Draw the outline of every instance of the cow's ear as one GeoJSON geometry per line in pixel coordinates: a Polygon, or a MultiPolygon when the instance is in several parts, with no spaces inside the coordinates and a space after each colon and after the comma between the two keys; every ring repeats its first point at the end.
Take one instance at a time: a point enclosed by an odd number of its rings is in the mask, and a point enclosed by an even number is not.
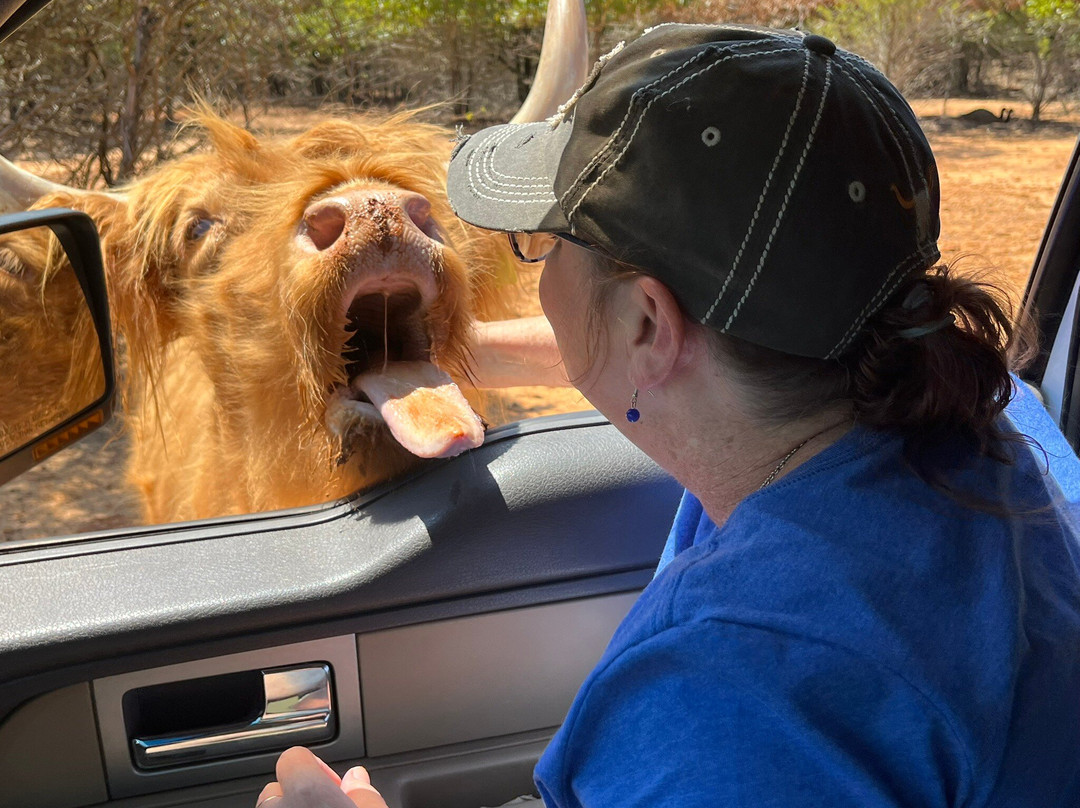
{"type": "Polygon", "coordinates": [[[100,237],[108,290],[111,319],[115,330],[124,335],[129,346],[147,347],[164,345],[171,330],[167,290],[169,284],[159,271],[146,260],[145,249],[147,236],[139,229],[130,194],[87,191],[63,191],[46,195],[35,203],[34,208],[55,207],[68,207],[84,212],[94,221],[100,237]]]}
{"type": "Polygon", "coordinates": [[[117,210],[126,204],[126,198],[123,194],[72,189],[63,189],[46,194],[35,201],[31,208],[36,209],[66,207],[84,212],[93,219],[102,238],[109,225],[115,218],[117,210]]]}
{"type": "Polygon", "coordinates": [[[103,257],[107,266],[109,262],[109,246],[110,238],[121,229],[127,206],[127,198],[124,194],[66,189],[46,194],[33,203],[33,209],[64,207],[78,210],[88,215],[93,220],[102,243],[103,257]]]}
{"type": "Polygon", "coordinates": [[[247,160],[259,151],[259,141],[251,132],[230,122],[216,113],[210,105],[204,102],[199,102],[185,114],[186,123],[205,133],[214,151],[229,161],[230,159],[247,160]]]}

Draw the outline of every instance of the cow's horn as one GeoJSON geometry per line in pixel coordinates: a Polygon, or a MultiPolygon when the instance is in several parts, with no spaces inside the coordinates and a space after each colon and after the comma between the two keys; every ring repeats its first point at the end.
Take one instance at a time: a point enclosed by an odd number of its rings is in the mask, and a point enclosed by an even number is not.
{"type": "Polygon", "coordinates": [[[26,210],[40,197],[53,192],[66,192],[74,194],[81,194],[85,192],[40,178],[20,168],[0,155],[0,214],[26,210]]]}
{"type": "Polygon", "coordinates": [[[532,87],[525,101],[514,117],[512,122],[519,123],[544,120],[555,113],[560,105],[567,101],[585,81],[589,69],[586,15],[583,0],[549,0],[545,29],[538,66],[532,87]]]}

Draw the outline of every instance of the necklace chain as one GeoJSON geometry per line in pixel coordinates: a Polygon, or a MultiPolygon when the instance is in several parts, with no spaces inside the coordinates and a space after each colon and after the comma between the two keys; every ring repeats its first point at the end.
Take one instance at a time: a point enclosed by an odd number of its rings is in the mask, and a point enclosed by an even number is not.
{"type": "Polygon", "coordinates": [[[758,490],[763,489],[774,481],[792,457],[810,441],[828,432],[846,422],[848,419],[833,424],[812,435],[805,439],[788,452],[780,461],[760,485],[758,490]]]}
{"type": "Polygon", "coordinates": [[[759,490],[767,486],[774,481],[786,464],[809,440],[809,438],[800,443],[788,452],[759,486],[759,490]]]}

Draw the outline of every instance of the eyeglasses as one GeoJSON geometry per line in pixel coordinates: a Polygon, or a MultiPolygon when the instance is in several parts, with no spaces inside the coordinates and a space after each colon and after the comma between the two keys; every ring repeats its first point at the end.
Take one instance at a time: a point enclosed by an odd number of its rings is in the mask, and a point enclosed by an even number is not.
{"type": "Polygon", "coordinates": [[[531,233],[507,232],[513,253],[521,261],[527,263],[535,263],[544,261],[552,251],[560,239],[592,251],[604,254],[600,249],[568,233],[549,233],[539,232],[531,233]]]}
{"type": "Polygon", "coordinates": [[[550,233],[522,233],[508,232],[507,234],[512,249],[516,257],[521,261],[527,263],[536,263],[544,261],[557,244],[557,237],[550,233]]]}

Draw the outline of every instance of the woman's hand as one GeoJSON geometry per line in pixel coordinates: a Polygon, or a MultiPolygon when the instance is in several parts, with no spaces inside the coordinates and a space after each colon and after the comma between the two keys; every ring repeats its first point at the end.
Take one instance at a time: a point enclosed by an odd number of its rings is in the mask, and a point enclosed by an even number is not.
{"type": "Polygon", "coordinates": [[[325,763],[304,747],[293,747],[280,755],[276,768],[277,781],[269,783],[262,791],[257,799],[256,808],[388,808],[377,790],[371,786],[367,771],[362,767],[353,767],[341,778],[325,763]]]}

